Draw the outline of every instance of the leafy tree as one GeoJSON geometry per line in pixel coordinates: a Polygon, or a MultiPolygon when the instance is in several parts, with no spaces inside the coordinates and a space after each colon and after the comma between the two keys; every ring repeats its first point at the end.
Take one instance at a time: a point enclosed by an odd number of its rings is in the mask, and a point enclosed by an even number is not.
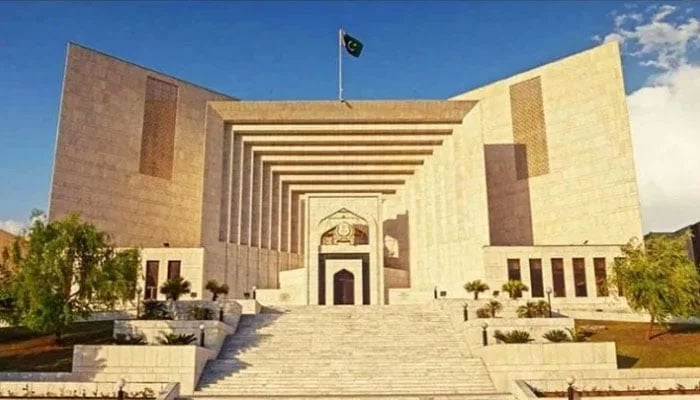
{"type": "Polygon", "coordinates": [[[690,317],[698,314],[700,307],[698,295],[700,291],[700,277],[693,263],[688,257],[687,244],[692,235],[687,231],[677,236],[653,235],[643,244],[636,240],[632,240],[621,248],[624,257],[616,259],[613,269],[612,283],[622,288],[630,307],[636,311],[645,311],[651,316],[646,339],[650,340],[655,322],[664,323],[668,317],[690,317]]]}
{"type": "Polygon", "coordinates": [[[58,341],[66,328],[76,320],[87,318],[96,311],[113,309],[116,303],[131,300],[135,296],[140,260],[139,250],[133,249],[116,251],[111,245],[107,234],[99,230],[91,223],[82,221],[78,215],[72,214],[60,220],[48,221],[44,218],[35,218],[26,238],[26,248],[20,252],[17,245],[11,255],[12,263],[15,267],[6,281],[7,286],[5,290],[13,300],[13,306],[5,318],[21,324],[34,331],[54,333],[58,341]]]}
{"type": "Polygon", "coordinates": [[[502,290],[509,293],[511,300],[516,298],[521,297],[523,291],[527,291],[530,289],[526,285],[519,280],[510,280],[502,285],[502,290]]]}
{"type": "Polygon", "coordinates": [[[212,294],[212,301],[216,301],[219,295],[227,295],[229,292],[229,288],[227,284],[220,284],[215,280],[209,280],[206,284],[205,289],[210,291],[212,294]]]}
{"type": "Polygon", "coordinates": [[[190,293],[190,283],[179,276],[166,280],[160,288],[160,293],[166,296],[166,299],[177,301],[184,294],[190,293]]]}
{"type": "Polygon", "coordinates": [[[490,289],[488,285],[480,280],[476,280],[474,281],[468,282],[464,285],[464,289],[469,293],[473,292],[474,294],[474,300],[478,300],[479,293],[484,292],[490,289]]]}

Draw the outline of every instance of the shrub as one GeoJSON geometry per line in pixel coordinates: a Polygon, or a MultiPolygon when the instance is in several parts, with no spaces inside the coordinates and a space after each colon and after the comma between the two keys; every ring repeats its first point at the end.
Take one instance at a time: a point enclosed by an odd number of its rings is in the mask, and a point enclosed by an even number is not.
{"type": "Polygon", "coordinates": [[[117,345],[143,345],[147,344],[145,339],[142,334],[133,335],[127,334],[116,334],[113,338],[113,343],[117,345]]]}
{"type": "Polygon", "coordinates": [[[210,309],[205,307],[199,306],[194,306],[188,311],[188,315],[190,319],[197,320],[210,320],[214,319],[214,312],[210,309]]]}
{"type": "Polygon", "coordinates": [[[570,342],[571,340],[570,336],[566,331],[558,329],[554,329],[547,332],[543,335],[543,338],[551,342],[557,343],[562,342],[570,342]]]}
{"type": "Polygon", "coordinates": [[[474,281],[468,282],[464,285],[464,289],[469,293],[473,292],[474,294],[474,300],[478,300],[478,297],[479,293],[489,290],[489,286],[485,283],[480,280],[476,280],[474,281]]]}
{"type": "Polygon", "coordinates": [[[172,319],[170,316],[168,311],[164,302],[155,300],[147,300],[143,302],[144,310],[142,314],[138,319],[147,320],[167,320],[172,319]]]}
{"type": "Polygon", "coordinates": [[[523,291],[527,291],[530,289],[526,285],[519,280],[510,280],[502,285],[502,290],[509,293],[511,300],[516,298],[521,297],[523,291]]]}
{"type": "Polygon", "coordinates": [[[515,330],[503,332],[497,329],[494,334],[494,338],[504,343],[527,343],[534,340],[530,336],[529,332],[519,330],[515,330]]]}
{"type": "Polygon", "coordinates": [[[497,316],[497,312],[501,311],[503,307],[501,303],[495,300],[491,300],[486,306],[489,310],[491,317],[495,318],[497,316]]]}
{"type": "Polygon", "coordinates": [[[190,293],[190,283],[183,278],[179,276],[167,280],[160,288],[160,293],[166,296],[166,299],[176,301],[184,294],[190,293]]]}
{"type": "Polygon", "coordinates": [[[186,345],[191,344],[197,341],[195,334],[184,334],[164,333],[158,340],[159,344],[164,345],[186,345]]]}
{"type": "Polygon", "coordinates": [[[539,316],[539,311],[536,303],[529,301],[524,305],[522,305],[517,308],[516,312],[519,318],[534,318],[539,316]]]}
{"type": "Polygon", "coordinates": [[[582,342],[586,341],[586,335],[577,328],[566,328],[566,329],[570,336],[570,341],[575,342],[582,342]]]}
{"type": "Polygon", "coordinates": [[[219,295],[227,295],[229,292],[229,288],[227,284],[220,284],[215,280],[209,280],[204,288],[212,293],[212,301],[216,301],[219,295]]]}
{"type": "Polygon", "coordinates": [[[476,311],[476,314],[478,318],[491,318],[491,313],[489,308],[487,307],[489,306],[484,306],[480,308],[479,307],[476,311]]]}
{"type": "Polygon", "coordinates": [[[550,314],[550,306],[548,302],[544,300],[539,300],[536,304],[537,314],[538,312],[539,317],[548,317],[550,314]]]}

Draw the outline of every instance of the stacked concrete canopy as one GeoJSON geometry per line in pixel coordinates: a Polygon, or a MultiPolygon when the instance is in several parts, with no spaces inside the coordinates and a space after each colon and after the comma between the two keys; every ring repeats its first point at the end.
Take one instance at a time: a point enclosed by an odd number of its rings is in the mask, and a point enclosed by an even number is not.
{"type": "Polygon", "coordinates": [[[462,284],[479,278],[495,289],[508,279],[520,279],[532,288],[525,296],[542,297],[549,286],[556,297],[589,299],[609,295],[601,289],[611,262],[619,253],[619,245],[641,235],[640,213],[618,46],[609,43],[443,101],[333,101],[245,102],[73,44],[68,49],[50,205],[51,219],[76,211],[112,234],[118,246],[142,246],[147,295],[168,277],[180,274],[192,282],[197,297],[202,297],[207,279],[228,283],[235,298],[254,291],[269,303],[332,304],[373,304],[421,301],[434,296],[466,297],[462,284]]]}

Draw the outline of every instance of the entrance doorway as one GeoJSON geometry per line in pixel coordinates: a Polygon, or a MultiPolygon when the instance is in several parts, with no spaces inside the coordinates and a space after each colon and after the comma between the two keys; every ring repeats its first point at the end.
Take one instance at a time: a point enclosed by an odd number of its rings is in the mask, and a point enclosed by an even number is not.
{"type": "Polygon", "coordinates": [[[334,285],[334,305],[350,305],[354,304],[354,275],[350,272],[344,269],[335,274],[333,279],[334,285]]]}

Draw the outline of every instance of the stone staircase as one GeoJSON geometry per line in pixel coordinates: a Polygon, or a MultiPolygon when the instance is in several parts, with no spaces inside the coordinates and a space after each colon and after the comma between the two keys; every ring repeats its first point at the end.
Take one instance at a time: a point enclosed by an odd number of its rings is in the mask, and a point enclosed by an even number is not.
{"type": "Polygon", "coordinates": [[[236,333],[227,338],[217,359],[208,361],[193,398],[319,398],[367,399],[374,398],[457,399],[509,399],[509,394],[497,393],[481,359],[472,357],[462,340],[457,335],[446,312],[427,306],[394,306],[297,306],[260,314],[243,316],[236,333]]]}

